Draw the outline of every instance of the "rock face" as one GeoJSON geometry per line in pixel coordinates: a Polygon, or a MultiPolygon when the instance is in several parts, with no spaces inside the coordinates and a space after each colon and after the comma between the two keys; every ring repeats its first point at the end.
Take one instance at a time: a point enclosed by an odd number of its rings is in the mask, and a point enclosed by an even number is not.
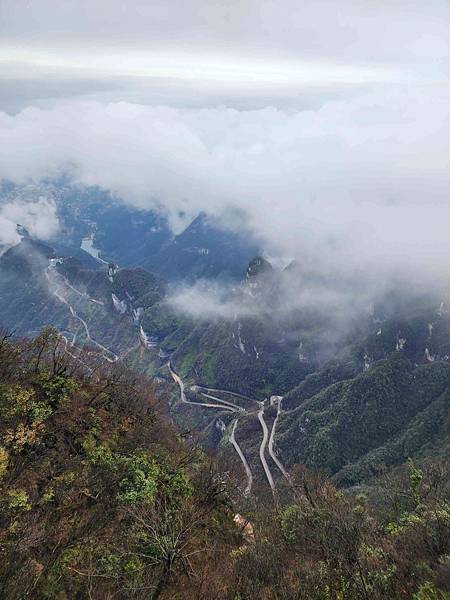
{"type": "Polygon", "coordinates": [[[260,256],[257,256],[251,260],[247,268],[246,273],[246,278],[247,280],[260,277],[262,275],[275,272],[272,266],[267,260],[260,256]]]}
{"type": "Polygon", "coordinates": [[[248,543],[255,543],[254,529],[252,523],[248,521],[238,513],[234,516],[233,520],[240,530],[244,539],[248,543]]]}
{"type": "Polygon", "coordinates": [[[126,300],[119,300],[119,298],[113,293],[112,292],[111,297],[114,308],[118,313],[122,315],[126,313],[128,309],[128,306],[126,300]]]}

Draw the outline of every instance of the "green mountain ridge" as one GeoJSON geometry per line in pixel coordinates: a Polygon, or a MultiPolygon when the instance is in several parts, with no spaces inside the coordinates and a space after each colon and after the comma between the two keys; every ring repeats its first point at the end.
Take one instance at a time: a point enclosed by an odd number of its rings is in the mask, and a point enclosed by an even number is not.
{"type": "Polygon", "coordinates": [[[394,353],[386,359],[377,362],[366,372],[349,379],[331,385],[301,403],[299,407],[286,413],[280,423],[278,444],[286,464],[305,463],[333,475],[341,485],[353,485],[376,474],[383,467],[400,464],[410,457],[423,455],[437,450],[444,455],[448,448],[450,431],[448,415],[444,409],[449,407],[450,391],[450,365],[446,363],[434,363],[415,367],[402,353],[394,353]],[[442,420],[434,422],[434,427],[430,427],[430,414],[438,414],[442,420]]]}
{"type": "MultiPolygon", "coordinates": [[[[393,311],[389,318],[364,315],[356,328],[346,336],[330,340],[325,336],[333,316],[299,310],[286,316],[277,314],[278,292],[286,275],[300,274],[295,264],[283,272],[276,271],[263,258],[255,257],[235,294],[238,301],[254,306],[255,312],[230,319],[220,317],[199,320],[175,311],[170,302],[170,290],[164,281],[141,268],[119,268],[111,264],[92,271],[75,258],[55,258],[52,249],[27,239],[0,257],[0,312],[3,326],[15,329],[17,333],[29,333],[51,323],[65,333],[69,343],[89,347],[101,357],[100,344],[140,372],[159,376],[170,389],[171,378],[165,366],[169,358],[187,386],[187,393],[196,403],[204,399],[188,389],[193,384],[244,394],[260,401],[273,394],[284,396],[275,444],[282,460],[288,467],[303,463],[328,473],[340,486],[352,486],[371,479],[382,470],[403,463],[407,458],[445,453],[449,438],[447,392],[450,387],[450,366],[446,361],[449,345],[450,317],[435,299],[419,299],[393,311]],[[46,277],[50,258],[55,260],[50,285],[46,277]],[[55,289],[67,299],[76,317],[55,293],[55,289]],[[92,339],[88,339],[80,318],[86,323],[92,339]]],[[[228,426],[232,419],[227,412],[205,415],[197,408],[181,406],[176,388],[168,408],[181,430],[192,430],[211,450],[220,446],[222,435],[210,424],[221,417],[228,426]]],[[[256,421],[248,430],[246,444],[257,465],[261,431],[256,421]]]]}

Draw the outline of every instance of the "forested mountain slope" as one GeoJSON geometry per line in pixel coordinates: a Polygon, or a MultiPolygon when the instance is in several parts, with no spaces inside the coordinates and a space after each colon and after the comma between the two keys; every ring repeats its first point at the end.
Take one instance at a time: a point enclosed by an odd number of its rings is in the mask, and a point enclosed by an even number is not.
{"type": "Polygon", "coordinates": [[[291,474],[292,490],[276,506],[243,498],[234,484],[237,473],[221,472],[210,459],[181,439],[159,412],[152,383],[128,371],[119,363],[111,364],[85,356],[82,364],[67,353],[63,338],[52,329],[33,340],[14,340],[4,333],[0,337],[0,591],[7,600],[84,598],[220,600],[253,599],[288,600],[368,600],[445,600],[450,590],[448,464],[438,460],[408,465],[375,481],[357,496],[337,491],[329,481],[297,465],[291,474]]]}
{"type": "Polygon", "coordinates": [[[333,475],[340,484],[351,485],[376,474],[384,467],[404,462],[409,457],[427,454],[448,454],[450,434],[450,367],[448,363],[438,362],[415,366],[399,351],[374,364],[369,370],[351,379],[347,379],[331,385],[301,402],[297,408],[286,413],[280,423],[278,443],[284,459],[290,464],[302,462],[333,475]]]}
{"type": "MultiPolygon", "coordinates": [[[[242,406],[249,415],[242,415],[240,429],[247,430],[246,450],[254,465],[256,478],[261,477],[258,454],[262,432],[255,413],[256,403],[271,395],[284,396],[273,444],[286,466],[301,462],[330,474],[340,486],[350,486],[369,480],[383,469],[404,462],[407,458],[446,453],[449,436],[448,408],[450,320],[445,301],[421,296],[403,301],[401,297],[382,301],[369,313],[362,312],[345,335],[330,336],[334,315],[311,309],[282,313],[284,285],[295,275],[302,282],[308,278],[296,264],[278,272],[261,256],[251,261],[241,282],[235,286],[227,299],[244,310],[239,315],[197,318],[181,312],[171,302],[171,292],[166,282],[141,268],[120,268],[112,263],[100,263],[92,270],[77,258],[57,256],[52,248],[28,237],[0,257],[0,323],[17,333],[33,334],[50,324],[60,329],[75,355],[82,347],[111,361],[124,360],[138,372],[156,374],[169,386],[172,380],[166,366],[169,361],[185,382],[187,392],[195,402],[206,400],[188,388],[199,385],[245,395],[254,403],[242,406]]],[[[205,412],[181,406],[175,389],[168,407],[180,429],[190,428],[208,448],[216,448],[227,438],[232,421],[219,412],[214,428],[205,412]]]]}

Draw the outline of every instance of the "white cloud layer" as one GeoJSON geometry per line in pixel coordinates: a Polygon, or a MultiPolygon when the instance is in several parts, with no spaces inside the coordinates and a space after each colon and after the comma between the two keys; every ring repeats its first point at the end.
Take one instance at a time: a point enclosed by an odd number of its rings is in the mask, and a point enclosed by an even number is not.
{"type": "Polygon", "coordinates": [[[37,197],[29,196],[25,193],[20,198],[16,197],[12,197],[2,204],[0,204],[0,253],[9,247],[19,243],[21,237],[17,231],[17,224],[24,226],[29,232],[33,236],[43,240],[51,238],[57,231],[59,226],[56,205],[52,198],[41,196],[37,197]]]}
{"type": "Polygon", "coordinates": [[[0,177],[21,183],[68,172],[77,183],[101,186],[139,207],[159,207],[168,214],[175,229],[201,211],[220,217],[238,208],[246,214],[246,225],[266,242],[268,252],[299,257],[305,261],[363,269],[378,268],[384,260],[397,267],[443,268],[450,250],[448,227],[450,216],[450,86],[442,85],[377,87],[349,100],[329,101],[317,110],[284,111],[274,108],[241,111],[224,107],[209,109],[186,109],[133,104],[65,101],[45,110],[31,107],[13,116],[0,112],[0,177]]]}

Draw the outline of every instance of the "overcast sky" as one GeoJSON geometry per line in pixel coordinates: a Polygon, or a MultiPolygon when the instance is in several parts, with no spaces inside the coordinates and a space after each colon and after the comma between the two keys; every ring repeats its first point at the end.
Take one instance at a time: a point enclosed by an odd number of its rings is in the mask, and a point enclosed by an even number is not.
{"type": "Polygon", "coordinates": [[[0,99],[6,109],[14,110],[35,97],[87,94],[118,100],[186,102],[216,102],[224,99],[239,102],[242,96],[255,95],[282,100],[293,93],[315,94],[311,87],[321,90],[370,82],[441,81],[449,75],[450,19],[450,3],[446,0],[315,0],[226,0],[216,1],[194,0],[146,0],[0,0],[0,77],[16,81],[17,98],[12,91],[3,89],[0,99]]]}
{"type": "Polygon", "coordinates": [[[168,214],[175,229],[181,228],[180,211],[190,218],[202,209],[223,219],[237,207],[246,215],[249,228],[266,241],[269,251],[281,254],[337,257],[343,262],[360,257],[370,265],[382,258],[428,265],[447,261],[450,245],[448,233],[450,153],[450,3],[446,0],[224,0],[220,1],[180,0],[149,1],[129,0],[0,0],[0,177],[25,183],[68,171],[77,183],[101,185],[137,206],[159,207],[168,214]]]}

